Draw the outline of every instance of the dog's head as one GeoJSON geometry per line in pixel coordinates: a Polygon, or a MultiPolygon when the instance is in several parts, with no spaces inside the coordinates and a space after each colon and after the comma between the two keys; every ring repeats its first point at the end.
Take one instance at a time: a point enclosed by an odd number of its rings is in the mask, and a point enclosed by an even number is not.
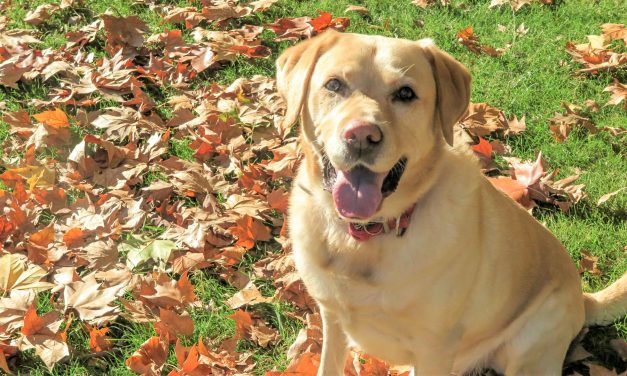
{"type": "Polygon", "coordinates": [[[332,195],[337,213],[348,220],[365,221],[378,216],[394,217],[407,208],[408,203],[402,197],[418,184],[423,173],[447,144],[452,144],[454,123],[467,111],[470,93],[470,77],[467,70],[457,61],[434,46],[430,40],[415,41],[328,31],[316,37],[287,49],[277,60],[277,87],[287,104],[286,122],[291,125],[301,116],[303,146],[307,157],[307,168],[332,195]]]}

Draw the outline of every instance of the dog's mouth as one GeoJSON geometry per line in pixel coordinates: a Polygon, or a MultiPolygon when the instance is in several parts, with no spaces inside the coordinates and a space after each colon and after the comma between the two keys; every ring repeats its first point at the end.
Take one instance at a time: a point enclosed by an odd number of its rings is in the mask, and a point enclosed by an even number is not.
{"type": "Polygon", "coordinates": [[[376,173],[362,165],[358,165],[347,171],[337,170],[333,167],[328,158],[324,154],[323,179],[324,189],[332,193],[336,209],[343,217],[361,220],[370,219],[379,209],[384,198],[392,194],[397,188],[400,180],[405,170],[407,159],[403,157],[386,173],[376,173]]]}

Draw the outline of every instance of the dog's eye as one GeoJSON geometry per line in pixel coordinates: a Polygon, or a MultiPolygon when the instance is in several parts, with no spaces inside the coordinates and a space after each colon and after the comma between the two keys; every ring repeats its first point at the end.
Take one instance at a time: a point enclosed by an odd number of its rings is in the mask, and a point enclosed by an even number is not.
{"type": "Polygon", "coordinates": [[[399,89],[393,94],[393,99],[396,100],[403,102],[408,102],[413,100],[417,98],[416,94],[414,92],[411,88],[407,86],[404,86],[399,89]]]}
{"type": "Polygon", "coordinates": [[[339,80],[334,78],[334,79],[329,80],[325,85],[325,88],[330,91],[333,92],[337,92],[341,90],[343,86],[342,82],[339,80]]]}

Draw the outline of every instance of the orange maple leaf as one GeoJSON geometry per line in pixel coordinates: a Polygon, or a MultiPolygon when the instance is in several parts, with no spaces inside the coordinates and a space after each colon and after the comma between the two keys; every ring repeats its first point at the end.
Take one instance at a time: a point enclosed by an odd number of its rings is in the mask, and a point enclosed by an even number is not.
{"type": "Polygon", "coordinates": [[[169,348],[167,339],[161,337],[153,336],[141,345],[141,347],[131,356],[126,360],[125,364],[133,371],[139,374],[153,376],[161,375],[161,370],[163,367],[167,358],[169,348]]]}
{"type": "Polygon", "coordinates": [[[67,115],[60,109],[56,108],[55,110],[49,111],[45,111],[41,113],[33,115],[36,120],[52,127],[57,128],[69,127],[69,121],[67,115]]]}
{"type": "Polygon", "coordinates": [[[89,332],[90,336],[90,340],[89,345],[91,350],[95,352],[99,352],[106,351],[112,348],[113,344],[110,338],[106,336],[110,329],[105,327],[106,328],[99,329],[95,327],[92,327],[89,332]]]}
{"type": "Polygon", "coordinates": [[[63,236],[63,241],[69,248],[73,248],[82,245],[84,241],[85,234],[83,230],[75,227],[68,230],[63,236]]]}
{"type": "Polygon", "coordinates": [[[247,249],[251,249],[254,245],[256,241],[267,241],[271,239],[271,230],[259,221],[250,216],[246,215],[236,221],[236,225],[228,230],[230,233],[236,236],[238,240],[236,244],[247,249]]]}
{"type": "Polygon", "coordinates": [[[486,157],[487,158],[491,158],[492,152],[492,147],[490,143],[488,141],[481,137],[479,137],[479,143],[475,145],[472,146],[473,151],[474,151],[486,157]]]}
{"type": "Polygon", "coordinates": [[[58,329],[49,327],[58,320],[57,312],[53,311],[41,316],[37,315],[35,307],[35,303],[33,303],[26,312],[24,319],[24,325],[21,330],[21,333],[26,336],[38,334],[55,335],[58,329]]]}
{"type": "Polygon", "coordinates": [[[55,236],[54,229],[51,227],[47,227],[31,235],[29,239],[30,242],[41,247],[46,247],[53,241],[55,236]]]}

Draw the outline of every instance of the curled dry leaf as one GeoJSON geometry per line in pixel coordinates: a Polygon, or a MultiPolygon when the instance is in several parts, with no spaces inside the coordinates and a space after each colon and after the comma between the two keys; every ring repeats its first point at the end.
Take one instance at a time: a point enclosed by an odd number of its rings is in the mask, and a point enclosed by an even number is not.
{"type": "Polygon", "coordinates": [[[581,258],[579,262],[579,273],[581,274],[587,272],[597,276],[599,276],[603,273],[598,269],[597,261],[598,263],[598,257],[591,255],[587,250],[580,250],[581,258]]]}
{"type": "Polygon", "coordinates": [[[430,6],[434,5],[438,3],[443,6],[451,5],[450,4],[450,0],[412,0],[412,4],[422,8],[426,8],[430,6]]]}
{"type": "Polygon", "coordinates": [[[623,102],[623,108],[627,109],[627,86],[615,80],[613,84],[605,88],[603,92],[610,92],[611,96],[606,105],[618,105],[623,102]]]}
{"type": "Polygon", "coordinates": [[[618,194],[627,189],[627,187],[623,187],[615,191],[605,194],[599,198],[599,199],[597,202],[597,206],[600,206],[614,196],[618,194]]]}
{"type": "Polygon", "coordinates": [[[578,70],[577,73],[585,73],[596,74],[602,71],[614,71],[627,65],[627,53],[623,52],[618,52],[610,47],[610,42],[615,39],[624,39],[624,25],[608,24],[604,24],[604,35],[588,35],[588,43],[576,44],[572,42],[567,42],[566,47],[567,51],[571,56],[575,62],[582,64],[584,68],[578,70]]]}
{"type": "Polygon", "coordinates": [[[230,308],[235,309],[239,308],[245,305],[252,305],[256,304],[269,302],[272,300],[271,298],[263,297],[258,289],[254,283],[251,280],[247,285],[226,301],[226,303],[230,308]]]}
{"type": "Polygon", "coordinates": [[[608,23],[601,25],[602,33],[611,40],[621,40],[627,44],[627,27],[623,24],[617,24],[608,23]]]}
{"type": "Polygon", "coordinates": [[[320,365],[320,353],[315,353],[308,352],[302,354],[299,358],[291,362],[290,364],[284,372],[278,372],[272,371],[266,373],[266,376],[276,376],[311,375],[316,375],[318,369],[320,365]]]}
{"type": "Polygon", "coordinates": [[[369,14],[370,12],[367,7],[356,5],[350,5],[345,9],[345,13],[352,12],[356,12],[365,15],[369,14]]]}
{"type": "Polygon", "coordinates": [[[122,54],[126,55],[133,52],[138,48],[142,47],[144,40],[143,34],[148,30],[147,26],[138,16],[118,17],[106,14],[101,15],[107,40],[106,50],[112,55],[117,53],[119,48],[122,50],[122,54]]]}
{"type": "Polygon", "coordinates": [[[34,26],[40,25],[49,19],[52,15],[54,13],[60,9],[59,5],[53,4],[41,4],[35,10],[29,11],[23,21],[34,26]]]}
{"type": "Polygon", "coordinates": [[[597,128],[590,118],[586,117],[581,114],[581,107],[564,102],[562,105],[566,112],[565,114],[555,113],[554,117],[549,120],[549,127],[555,140],[559,142],[565,141],[574,128],[582,128],[586,130],[591,134],[596,134],[600,132],[607,132],[613,135],[619,135],[627,132],[627,128],[607,127],[597,128]]]}
{"type": "MultiPolygon", "coordinates": [[[[505,4],[509,4],[514,12],[518,11],[519,10],[524,6],[532,3],[534,1],[532,0],[492,0],[490,4],[489,8],[499,7],[505,4]]],[[[545,4],[551,4],[553,0],[539,0],[540,3],[545,4]]]]}
{"type": "Polygon", "coordinates": [[[474,28],[471,26],[469,26],[457,32],[458,42],[467,47],[468,49],[476,54],[484,53],[491,56],[497,57],[503,54],[506,50],[499,48],[494,48],[479,44],[479,38],[474,35],[474,28]]]}
{"type": "Polygon", "coordinates": [[[167,339],[161,337],[153,336],[143,343],[135,353],[126,360],[126,364],[132,371],[145,376],[160,376],[168,354],[169,345],[167,339]]]}
{"type": "Polygon", "coordinates": [[[505,137],[519,134],[526,130],[525,116],[523,115],[520,120],[514,115],[508,119],[503,112],[499,109],[486,103],[470,103],[467,114],[458,122],[462,128],[468,130],[472,136],[481,137],[489,136],[501,137],[505,137]]]}

